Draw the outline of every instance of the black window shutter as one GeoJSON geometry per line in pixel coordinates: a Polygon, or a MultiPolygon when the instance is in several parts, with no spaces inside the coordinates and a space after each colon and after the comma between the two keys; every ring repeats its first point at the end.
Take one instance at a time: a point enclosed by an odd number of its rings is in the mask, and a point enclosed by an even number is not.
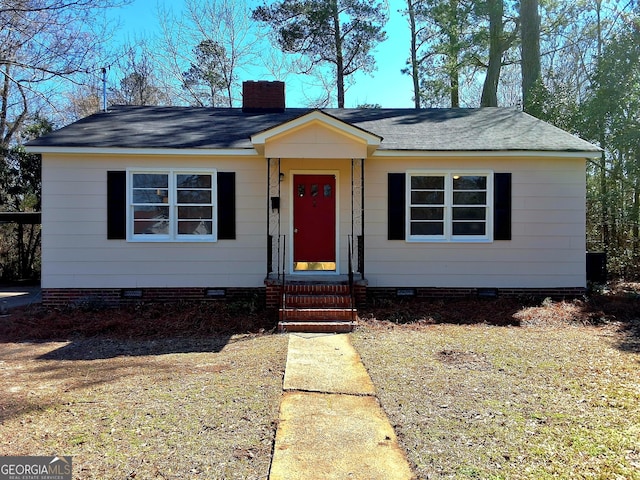
{"type": "Polygon", "coordinates": [[[405,173],[388,173],[388,240],[405,240],[406,198],[405,192],[406,186],[405,177],[405,173]]]}
{"type": "Polygon", "coordinates": [[[494,173],[494,240],[511,240],[511,218],[512,180],[512,173],[494,173]]]}
{"type": "Polygon", "coordinates": [[[236,239],[236,199],[235,176],[235,172],[217,172],[217,189],[218,211],[218,239],[236,239]]]}
{"type": "Polygon", "coordinates": [[[126,239],[126,171],[107,171],[107,239],[126,239]]]}

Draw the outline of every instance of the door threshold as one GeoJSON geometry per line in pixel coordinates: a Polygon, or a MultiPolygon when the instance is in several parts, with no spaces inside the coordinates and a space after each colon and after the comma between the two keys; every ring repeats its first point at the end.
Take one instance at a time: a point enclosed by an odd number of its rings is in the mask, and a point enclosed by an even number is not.
{"type": "MultiPolygon", "coordinates": [[[[287,284],[349,284],[349,276],[346,274],[339,274],[331,272],[321,273],[323,272],[309,272],[307,273],[289,273],[284,276],[284,279],[287,284]]],[[[282,283],[283,276],[273,272],[266,277],[266,282],[275,283],[282,283]]],[[[354,283],[361,284],[366,284],[366,281],[360,273],[355,273],[353,277],[354,283]]]]}
{"type": "Polygon", "coordinates": [[[336,273],[336,262],[294,262],[294,273],[303,272],[319,272],[336,273]]]}

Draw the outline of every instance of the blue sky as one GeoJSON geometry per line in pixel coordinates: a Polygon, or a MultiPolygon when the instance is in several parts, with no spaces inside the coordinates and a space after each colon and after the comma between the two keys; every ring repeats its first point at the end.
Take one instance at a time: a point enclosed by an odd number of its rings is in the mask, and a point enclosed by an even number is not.
{"type": "MultiPolygon", "coordinates": [[[[390,19],[385,28],[388,39],[378,46],[375,52],[378,68],[372,75],[356,74],[356,83],[347,89],[345,107],[354,107],[362,103],[379,104],[383,107],[394,108],[413,107],[411,77],[400,73],[409,54],[409,28],[406,20],[397,10],[405,5],[399,0],[389,0],[390,19]]],[[[154,0],[135,0],[128,6],[120,8],[117,12],[121,26],[118,37],[123,40],[156,35],[158,31],[156,12],[158,3],[154,0]]],[[[307,107],[302,91],[309,88],[308,83],[304,79],[292,76],[285,79],[287,107],[307,107]]],[[[247,75],[254,78],[243,78],[240,80],[275,80],[266,76],[264,72],[256,70],[247,75]]],[[[180,11],[182,0],[172,0],[166,2],[175,12],[180,11]]],[[[111,77],[115,77],[112,72],[111,77]]]]}

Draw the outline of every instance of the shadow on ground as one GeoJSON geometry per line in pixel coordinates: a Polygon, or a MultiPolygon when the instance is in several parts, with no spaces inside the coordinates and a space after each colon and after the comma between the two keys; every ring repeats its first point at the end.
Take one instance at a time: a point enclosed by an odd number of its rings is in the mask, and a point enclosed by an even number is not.
{"type": "MultiPolygon", "coordinates": [[[[412,324],[423,325],[447,323],[454,324],[473,324],[482,323],[501,326],[520,326],[521,322],[517,317],[517,313],[522,309],[523,301],[518,299],[496,298],[489,299],[473,297],[438,299],[417,298],[409,299],[380,299],[372,301],[367,307],[360,310],[360,317],[366,321],[372,319],[399,324],[412,324]]],[[[528,299],[526,303],[531,303],[528,299]]]]}
{"type": "Polygon", "coordinates": [[[623,351],[640,354],[640,283],[622,282],[616,282],[601,288],[581,302],[583,318],[579,318],[583,323],[598,326],[614,326],[618,334],[617,348],[623,351]]]}
{"type": "Polygon", "coordinates": [[[77,339],[57,349],[51,351],[37,358],[39,360],[91,360],[106,359],[118,357],[132,357],[158,355],[192,353],[219,353],[227,344],[232,335],[220,335],[210,339],[172,338],[153,340],[131,340],[100,338],[77,339]]]}
{"type": "Polygon", "coordinates": [[[383,324],[406,325],[408,329],[437,324],[485,324],[499,326],[514,326],[518,327],[537,326],[553,327],[574,326],[591,326],[607,328],[616,331],[617,348],[624,351],[640,353],[640,284],[627,284],[628,287],[605,288],[588,296],[578,298],[558,299],[529,297],[513,298],[480,298],[476,297],[449,299],[384,299],[375,301],[359,311],[362,321],[370,325],[383,324]]]}
{"type": "Polygon", "coordinates": [[[161,355],[174,353],[213,352],[220,351],[233,335],[260,333],[271,331],[275,328],[275,321],[269,318],[263,310],[250,303],[225,303],[221,302],[191,303],[184,302],[165,304],[139,304],[117,309],[112,308],[51,310],[40,307],[31,307],[15,310],[0,319],[0,343],[43,342],[61,341],[67,344],[41,357],[50,360],[88,360],[130,356],[161,355]]]}
{"type": "MultiPolygon", "coordinates": [[[[70,343],[56,352],[50,352],[57,359],[85,359],[108,358],[125,355],[134,356],[201,351],[218,351],[231,336],[239,334],[271,332],[275,330],[275,319],[270,317],[258,301],[250,302],[191,302],[160,304],[135,304],[122,309],[104,308],[79,308],[63,310],[48,310],[35,306],[13,310],[9,316],[0,317],[0,343],[62,341],[70,343]]],[[[483,298],[475,297],[451,299],[378,299],[359,309],[359,315],[363,324],[402,324],[414,328],[440,323],[461,324],[486,324],[500,326],[562,326],[567,325],[602,326],[617,329],[618,346],[621,350],[640,353],[640,284],[619,284],[599,290],[586,297],[567,299],[556,299],[527,297],[515,298],[483,298]]]]}

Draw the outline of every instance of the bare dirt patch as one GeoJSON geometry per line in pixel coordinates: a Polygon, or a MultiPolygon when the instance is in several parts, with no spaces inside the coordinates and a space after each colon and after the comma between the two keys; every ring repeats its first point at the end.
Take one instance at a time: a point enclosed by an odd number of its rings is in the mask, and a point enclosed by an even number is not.
{"type": "Polygon", "coordinates": [[[489,369],[491,366],[484,354],[479,354],[475,352],[467,351],[448,350],[448,349],[436,353],[435,357],[444,364],[453,368],[458,368],[476,370],[480,370],[489,369]]]}

